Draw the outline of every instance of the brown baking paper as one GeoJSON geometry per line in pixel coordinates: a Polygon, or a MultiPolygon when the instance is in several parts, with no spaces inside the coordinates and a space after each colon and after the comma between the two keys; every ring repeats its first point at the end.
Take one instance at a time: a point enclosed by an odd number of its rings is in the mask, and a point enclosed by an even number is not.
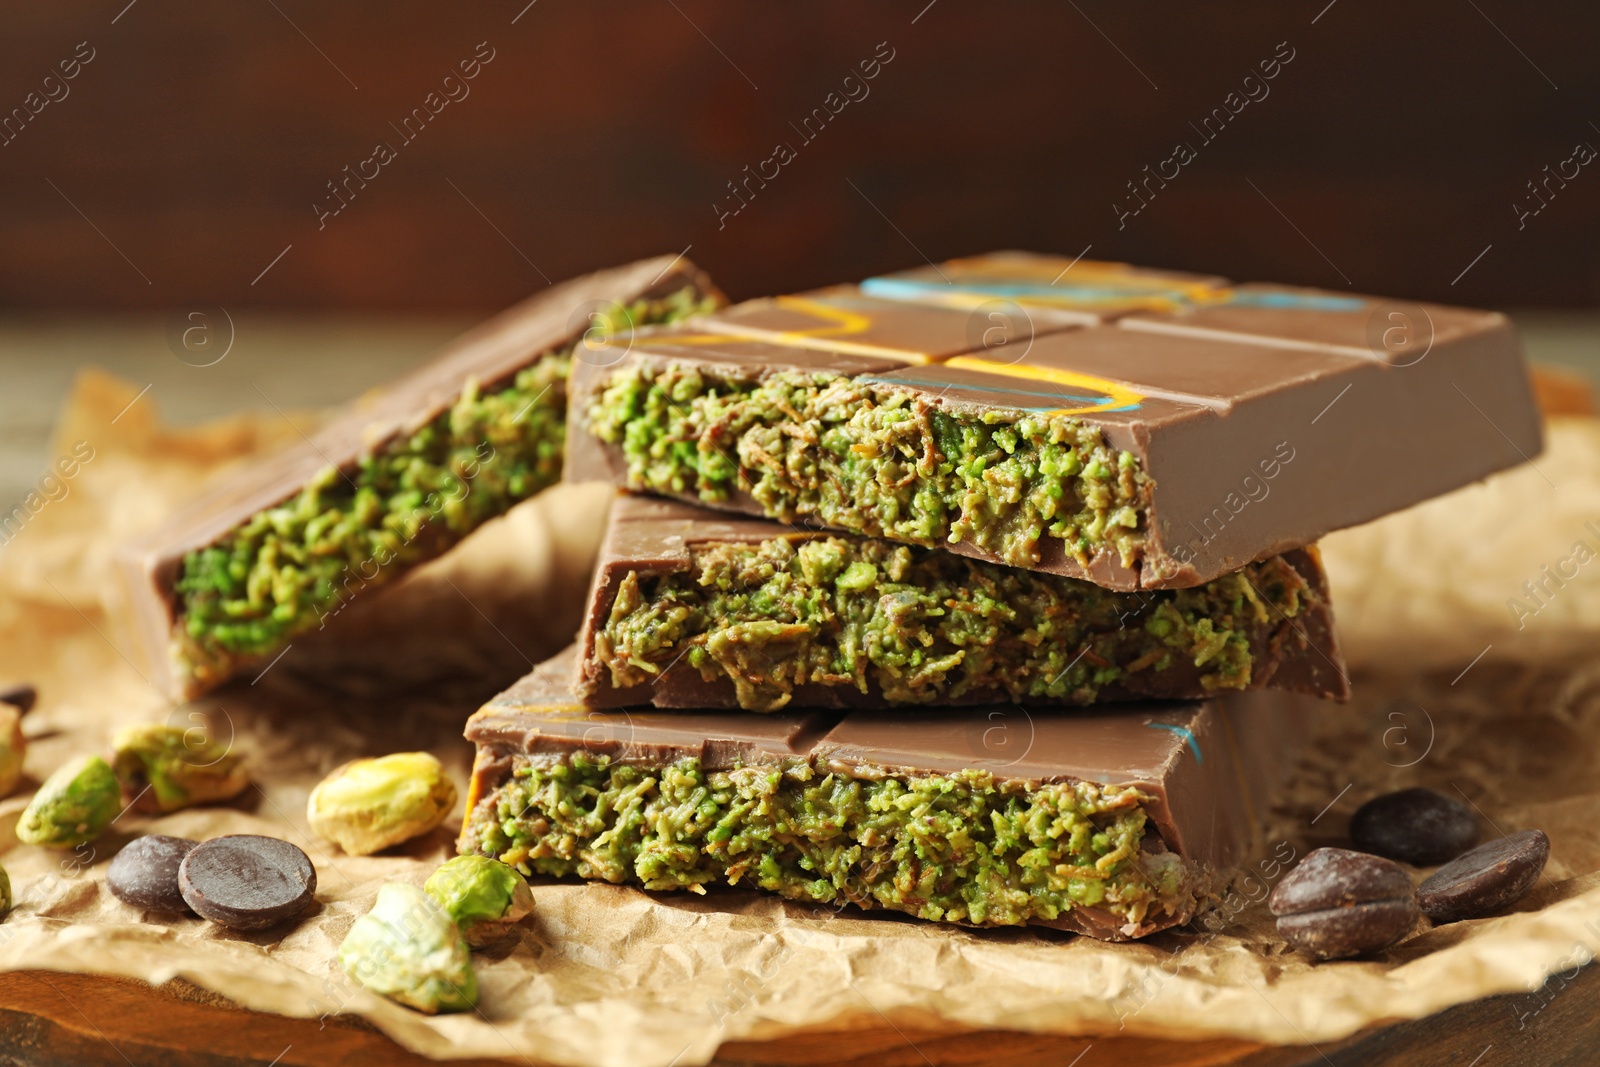
{"type": "Polygon", "coordinates": [[[478,1012],[431,1018],[377,998],[350,984],[334,961],[338,944],[384,880],[422,881],[450,851],[451,825],[391,855],[353,859],[308,834],[305,797],[323,774],[348,758],[410,748],[435,750],[463,786],[471,754],[458,730],[475,705],[571,634],[608,493],[597,487],[554,490],[479,532],[459,552],[352,606],[262,674],[181,709],[166,704],[124,657],[109,613],[108,546],[150,524],[232,461],[298,436],[282,419],[237,419],[185,432],[163,429],[130,386],[88,374],[64,411],[54,456],[87,442],[94,456],[48,493],[0,555],[0,682],[35,681],[42,699],[25,724],[31,739],[24,792],[0,803],[0,845],[18,903],[0,928],[0,966],[121,975],[159,984],[179,976],[251,1008],[299,1016],[357,1013],[408,1048],[440,1058],[482,1056],[610,1065],[704,1064],[724,1040],[771,1038],[796,1029],[896,1025],[1248,1039],[1289,1044],[1329,1041],[1384,1021],[1420,1017],[1484,995],[1532,989],[1600,949],[1600,780],[1592,773],[1600,737],[1600,667],[1589,654],[1600,613],[1600,481],[1600,423],[1559,421],[1537,463],[1326,542],[1337,607],[1356,666],[1354,703],[1327,709],[1322,737],[1272,809],[1258,860],[1211,923],[1121,946],[1036,930],[974,931],[797,905],[733,889],[701,897],[552,882],[535,884],[536,910],[512,942],[476,955],[482,993],[478,1012]],[[1260,899],[1292,859],[1319,845],[1341,843],[1348,814],[1371,794],[1418,783],[1475,804],[1489,834],[1541,826],[1553,840],[1550,864],[1533,894],[1502,916],[1417,932],[1371,960],[1313,965],[1277,940],[1260,899]],[[251,758],[257,785],[237,804],[149,819],[126,813],[106,837],[74,853],[18,845],[12,825],[37,779],[74,753],[103,749],[116,727],[152,719],[205,725],[251,758]],[[193,918],[147,921],[103,890],[105,865],[121,844],[147,831],[201,838],[238,831],[280,835],[306,848],[318,868],[317,908],[288,930],[240,936],[193,918]]]}

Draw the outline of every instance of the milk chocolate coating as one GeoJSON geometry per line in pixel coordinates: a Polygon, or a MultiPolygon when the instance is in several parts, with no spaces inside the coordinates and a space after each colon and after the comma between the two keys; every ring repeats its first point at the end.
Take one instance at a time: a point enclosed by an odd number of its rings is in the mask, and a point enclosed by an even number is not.
{"type": "MultiPolygon", "coordinates": [[[[745,303],[694,323],[637,332],[609,360],[576,367],[571,385],[566,477],[627,484],[621,447],[605,445],[588,432],[587,407],[612,374],[623,366],[689,363],[711,376],[750,382],[789,368],[856,376],[958,415],[1066,412],[1100,429],[1111,446],[1135,455],[1151,482],[1144,556],[1132,567],[1104,546],[1083,563],[1043,536],[1035,569],[1082,578],[1116,590],[1190,587],[1527,461],[1542,449],[1542,430],[1517,336],[1500,313],[1183,275],[1019,253],[995,253],[793,298],[745,303]]],[[[758,515],[764,511],[747,493],[735,491],[716,508],[758,515]]],[[[999,557],[962,540],[949,550],[998,561],[999,557]]]]}
{"type": "MultiPolygon", "coordinates": [[[[492,318],[451,343],[437,357],[407,375],[348,404],[308,440],[269,455],[236,472],[152,532],[118,551],[117,568],[124,619],[144,674],[176,699],[191,699],[210,687],[175,673],[167,651],[177,612],[173,588],[186,553],[210,544],[258,512],[291,498],[330,464],[351,471],[362,458],[394,439],[413,433],[453,405],[470,377],[484,393],[510,383],[517,373],[550,351],[570,346],[591,326],[590,310],[671,294],[689,285],[720,300],[720,293],[697,267],[682,257],[663,256],[584,276],[543,291],[492,318]]],[[[236,669],[270,659],[271,655],[237,663],[236,669]]],[[[573,359],[580,363],[588,352],[580,351],[573,359]]]]}
{"type": "Polygon", "coordinates": [[[1202,702],[1133,704],[1106,711],[1062,711],[1017,707],[920,710],[914,717],[894,712],[786,711],[769,715],[717,711],[595,710],[578,705],[569,692],[577,648],[569,648],[495,698],[469,720],[465,733],[478,750],[467,802],[468,815],[510,776],[515,757],[569,754],[576,750],[655,768],[685,757],[697,758],[706,769],[807,758],[821,770],[840,769],[861,777],[907,777],[979,768],[1007,781],[1030,783],[1088,781],[1111,785],[1135,785],[1152,798],[1146,807],[1155,831],[1146,835],[1145,851],[1171,851],[1185,861],[1196,892],[1178,912],[1157,914],[1131,929],[1098,908],[1078,908],[1046,924],[1110,941],[1142,936],[1189,921],[1200,901],[1223,885],[1230,870],[1260,851],[1261,816],[1311,734],[1318,701],[1268,690],[1202,702]]]}
{"type": "MultiPolygon", "coordinates": [[[[756,543],[784,537],[800,540],[815,535],[775,522],[720,513],[666,498],[619,494],[613,505],[578,643],[581,654],[574,689],[583,704],[595,707],[739,708],[733,681],[722,676],[709,680],[680,656],[646,684],[620,688],[613,686],[610,671],[596,656],[596,634],[604,628],[621,582],[631,571],[643,578],[691,571],[693,545],[714,542],[756,543]]],[[[1251,633],[1251,688],[1271,687],[1341,700],[1348,698],[1349,685],[1333,623],[1325,575],[1314,550],[1292,550],[1285,556],[1311,587],[1302,612],[1292,620],[1278,613],[1251,633]]],[[[1200,699],[1212,695],[1200,682],[1204,670],[1181,656],[1164,671],[1147,671],[1101,686],[1097,703],[1144,699],[1200,699]]],[[[880,708],[886,702],[875,684],[865,694],[851,686],[809,683],[795,687],[793,705],[820,708],[880,708]]],[[[1004,702],[1013,699],[1001,690],[968,692],[944,702],[971,705],[1004,702]]],[[[922,705],[912,705],[901,713],[920,713],[922,705]]]]}

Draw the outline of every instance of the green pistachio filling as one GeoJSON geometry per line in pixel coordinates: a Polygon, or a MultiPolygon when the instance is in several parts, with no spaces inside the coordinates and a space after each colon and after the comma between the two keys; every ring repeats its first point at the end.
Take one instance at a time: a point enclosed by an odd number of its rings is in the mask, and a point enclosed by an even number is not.
{"type": "Polygon", "coordinates": [[[905,389],[827,373],[781,372],[757,382],[713,377],[685,363],[636,364],[613,374],[588,411],[590,433],[624,453],[630,487],[724,502],[735,491],[748,492],[768,516],[790,522],[813,516],[843,530],[917,544],[972,543],[1019,567],[1038,563],[1041,535],[1060,539],[1066,552],[1084,564],[1101,548],[1113,549],[1128,567],[1139,560],[1145,540],[1149,482],[1133,454],[1109,447],[1099,429],[1072,417],[993,411],[980,415],[954,414],[905,389]]]}
{"type": "Polygon", "coordinates": [[[1196,887],[1176,854],[1143,850],[1149,798],[1133,788],[1081,783],[1040,784],[998,780],[986,771],[966,770],[947,775],[880,777],[826,771],[803,759],[707,771],[692,757],[661,767],[641,767],[578,751],[567,757],[519,758],[509,779],[472,809],[460,849],[500,859],[527,874],[580,877],[659,890],[693,890],[718,882],[760,888],[795,900],[893,909],[927,919],[997,926],[1056,919],[1077,907],[1098,907],[1126,923],[1183,912],[1196,887]]]}
{"type": "MultiPolygon", "coordinates": [[[[186,554],[175,587],[178,621],[173,635],[174,655],[192,678],[224,678],[238,660],[272,654],[295,635],[315,627],[361,589],[391,580],[409,566],[440,555],[482,524],[557,481],[561,473],[566,411],[566,383],[574,345],[539,357],[504,386],[486,393],[470,378],[452,407],[412,434],[392,440],[345,471],[329,466],[292,498],[262,510],[209,545],[186,554]]],[[[675,321],[709,308],[713,303],[690,286],[666,296],[622,305],[596,324],[607,331],[675,321]]]]}
{"type": "Polygon", "coordinates": [[[1243,689],[1250,685],[1254,653],[1282,620],[1299,615],[1316,595],[1300,572],[1276,556],[1190,589],[1119,593],[1082,581],[879,540],[827,536],[804,540],[782,537],[758,543],[709,543],[691,547],[691,569],[670,575],[625,574],[603,629],[596,635],[595,652],[618,688],[644,684],[681,657],[707,680],[730,679],[742,707],[763,712],[782,708],[800,684],[850,686],[865,694],[874,684],[891,703],[931,703],[996,689],[1017,700],[1046,698],[1078,704],[1093,703],[1105,685],[1120,684],[1127,692],[1169,696],[1158,676],[1178,663],[1192,663],[1204,690],[1243,689]]]}

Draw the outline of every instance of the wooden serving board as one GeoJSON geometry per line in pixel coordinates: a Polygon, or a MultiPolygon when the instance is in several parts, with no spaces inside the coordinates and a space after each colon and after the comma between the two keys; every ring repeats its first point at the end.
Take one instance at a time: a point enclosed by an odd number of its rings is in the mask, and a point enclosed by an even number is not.
{"type": "MultiPolygon", "coordinates": [[[[790,1035],[775,1041],[725,1043],[714,1062],[719,1067],[1146,1067],[1163,1064],[1173,1067],[1371,1067],[1377,1065],[1484,1067],[1594,1063],[1600,1044],[1600,1015],[1593,1006],[1600,989],[1600,968],[1591,965],[1571,977],[1555,976],[1539,992],[1497,997],[1462,1005],[1423,1020],[1399,1023],[1320,1047],[1274,1047],[1232,1040],[1182,1042],[1130,1037],[1077,1038],[1012,1032],[935,1033],[894,1027],[790,1035]]],[[[247,1011],[181,980],[158,988],[132,981],[51,972],[16,972],[0,975],[0,1063],[48,1067],[384,1067],[421,1067],[434,1062],[406,1051],[357,1018],[340,1016],[322,1022],[247,1011]]],[[[461,1060],[460,1067],[481,1067],[515,1061],[461,1060]]]]}

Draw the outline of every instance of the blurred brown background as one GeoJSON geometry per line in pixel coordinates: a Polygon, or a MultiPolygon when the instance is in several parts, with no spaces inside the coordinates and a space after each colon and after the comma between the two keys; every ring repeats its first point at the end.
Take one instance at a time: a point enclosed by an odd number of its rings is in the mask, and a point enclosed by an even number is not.
{"type": "Polygon", "coordinates": [[[1579,161],[1600,146],[1600,15],[1591,5],[1462,0],[1397,5],[1368,0],[1133,6],[1090,0],[977,4],[967,0],[758,4],[708,0],[513,0],[492,3],[110,0],[0,7],[0,503],[20,498],[50,459],[49,431],[80,367],[110,368],[166,419],[186,424],[242,409],[286,415],[343,400],[410,367],[471,322],[564,276],[646,255],[687,250],[736,298],[798,289],[1005,246],[1513,310],[1531,357],[1600,373],[1600,164],[1579,161]]]}
{"type": "Polygon", "coordinates": [[[956,0],[753,5],[716,0],[512,0],[483,4],[248,2],[108,2],[8,5],[0,13],[0,111],[13,116],[0,149],[0,306],[28,309],[171,309],[197,302],[244,308],[476,313],[504,305],[553,279],[645,254],[686,248],[737,296],[799,288],[988,248],[1013,246],[1334,287],[1497,306],[1592,306],[1600,296],[1600,166],[1582,166],[1520,230],[1515,205],[1536,206],[1525,184],[1561,167],[1581,141],[1600,148],[1600,15],[1592,5],[1472,0],[1398,4],[1359,0],[1146,5],[956,0]],[[1194,129],[1283,43],[1294,56],[1209,143],[1194,129]],[[1183,139],[1199,151],[1141,212],[1120,224],[1114,206],[1183,139]],[[494,57],[407,142],[402,123],[483,41],[494,57]],[[796,151],[742,212],[719,225],[716,204],[733,205],[727,184],[767,161],[780,141],[796,151]],[[809,143],[796,128],[867,59],[893,55],[809,143]],[[336,206],[327,185],[364,164],[380,141],[396,152],[320,229],[315,203],[336,206]],[[94,55],[70,81],[45,82],[83,43],[94,55]]]}

